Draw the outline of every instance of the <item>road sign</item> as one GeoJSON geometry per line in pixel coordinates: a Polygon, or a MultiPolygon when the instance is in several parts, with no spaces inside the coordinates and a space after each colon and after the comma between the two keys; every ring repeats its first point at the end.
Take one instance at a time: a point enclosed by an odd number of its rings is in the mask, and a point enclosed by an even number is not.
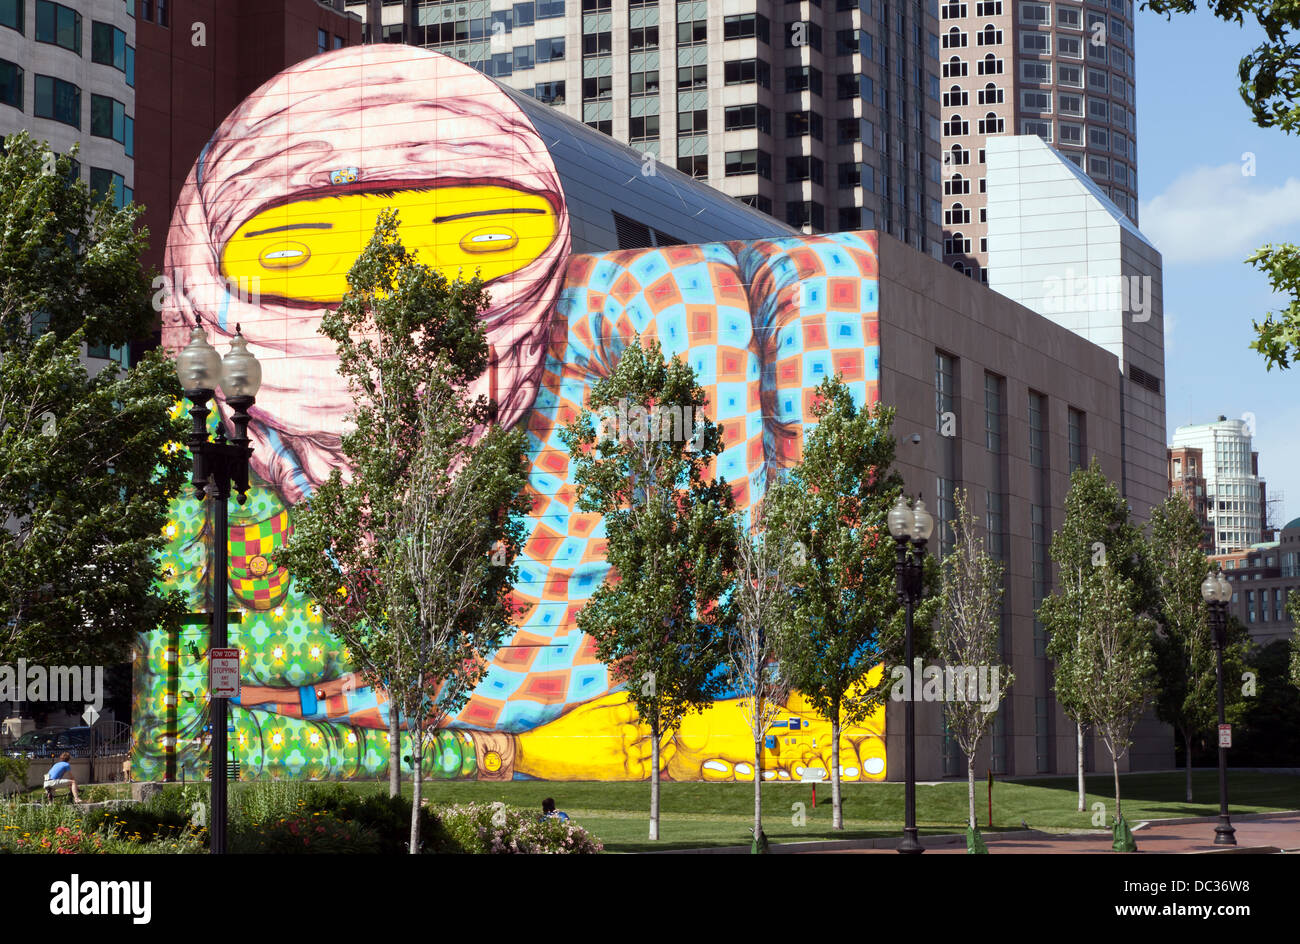
{"type": "Polygon", "coordinates": [[[93,705],[87,705],[85,710],[83,713],[82,718],[88,726],[93,726],[98,719],[99,715],[93,705]]]}
{"type": "Polygon", "coordinates": [[[210,697],[231,698],[238,697],[240,688],[239,648],[214,648],[209,651],[210,697]]]}
{"type": "Polygon", "coordinates": [[[1232,728],[1231,724],[1221,724],[1218,726],[1219,736],[1219,748],[1231,748],[1232,744],[1232,728]]]}

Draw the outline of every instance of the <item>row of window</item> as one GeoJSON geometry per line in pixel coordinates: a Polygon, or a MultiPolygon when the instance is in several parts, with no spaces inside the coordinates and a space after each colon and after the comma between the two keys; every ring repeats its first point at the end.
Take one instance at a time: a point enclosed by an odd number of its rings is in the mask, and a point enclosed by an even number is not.
{"type": "MultiPolygon", "coordinates": [[[[82,127],[82,90],[75,84],[52,76],[36,74],[34,78],[33,114],[37,117],[57,121],[71,126],[80,131],[82,127]]],[[[134,156],[134,119],[126,114],[126,106],[113,98],[96,94],[90,94],[90,132],[92,136],[108,138],[124,145],[126,156],[134,156]]],[[[22,110],[24,106],[24,72],[17,64],[0,59],[0,103],[22,110]]]]}
{"type": "MultiPolygon", "coordinates": [[[[35,0],[35,41],[55,45],[81,55],[83,46],[83,24],[81,14],[69,7],[47,0],[35,0]]],[[[109,23],[92,20],[91,57],[93,62],[112,67],[123,73],[128,86],[134,87],[135,71],[135,48],[126,42],[126,33],[109,23]]],[[[22,0],[0,0],[0,24],[24,33],[25,29],[25,8],[22,0]]]]}
{"type": "MultiPolygon", "coordinates": [[[[1020,7],[1020,22],[1051,26],[1051,7],[1049,3],[1021,2],[1020,7]]],[[[1057,25],[1072,28],[1081,28],[1082,7],[1058,4],[1056,8],[1057,14],[1057,25]]],[[[968,3],[957,1],[942,4],[940,11],[941,19],[962,19],[968,17],[968,3]]],[[[1002,2],[980,2],[976,4],[976,15],[980,17],[1002,15],[1002,2]]],[[[1109,8],[1132,20],[1133,16],[1133,0],[1109,0],[1109,8]]],[[[1107,0],[1088,0],[1089,4],[1105,10],[1108,5],[1107,0]]]]}

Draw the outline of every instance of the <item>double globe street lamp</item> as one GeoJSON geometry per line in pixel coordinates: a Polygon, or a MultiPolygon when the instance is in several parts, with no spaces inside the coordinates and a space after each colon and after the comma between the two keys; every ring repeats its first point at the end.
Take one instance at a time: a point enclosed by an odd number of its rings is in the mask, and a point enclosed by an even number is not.
{"type": "MultiPolygon", "coordinates": [[[[1207,606],[1216,656],[1217,698],[1219,732],[1223,731],[1225,722],[1223,652],[1226,644],[1228,615],[1228,605],[1232,595],[1232,586],[1221,570],[1209,573],[1201,585],[1201,594],[1207,606]]],[[[1227,752],[1220,735],[1218,762],[1220,809],[1219,821],[1216,827],[1214,844],[1236,846],[1235,831],[1230,822],[1228,811],[1227,778],[1226,772],[1227,752]]]]}
{"type": "Polygon", "coordinates": [[[923,586],[922,576],[926,545],[933,531],[934,519],[925,508],[923,500],[917,498],[914,509],[909,507],[906,499],[901,494],[888,515],[888,527],[895,541],[897,558],[895,568],[899,601],[905,606],[906,622],[904,662],[910,679],[905,706],[905,817],[904,836],[898,848],[898,853],[919,854],[925,851],[918,840],[915,820],[915,742],[914,695],[918,681],[913,672],[913,612],[921,598],[923,586]]]}
{"type": "MultiPolygon", "coordinates": [[[[228,637],[228,502],[233,489],[241,506],[246,500],[249,483],[249,462],[252,452],[247,433],[249,413],[261,384],[261,365],[250,351],[238,325],[224,360],[208,342],[202,326],[194,326],[189,343],[177,358],[177,373],[184,395],[191,403],[192,429],[187,441],[193,456],[192,482],[200,496],[214,499],[214,571],[212,581],[213,608],[209,640],[209,659],[213,649],[226,649],[228,637]],[[234,435],[227,439],[225,422],[218,413],[216,439],[209,438],[207,418],[211,412],[207,406],[219,386],[232,413],[234,435]]],[[[227,697],[211,697],[211,792],[210,853],[226,853],[227,789],[227,697]]]]}

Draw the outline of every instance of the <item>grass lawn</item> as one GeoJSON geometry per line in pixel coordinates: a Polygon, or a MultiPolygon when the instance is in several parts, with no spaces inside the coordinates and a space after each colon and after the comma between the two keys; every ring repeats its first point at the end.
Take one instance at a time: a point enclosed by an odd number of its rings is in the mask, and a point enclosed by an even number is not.
{"type": "MultiPolygon", "coordinates": [[[[549,796],[580,825],[599,838],[610,852],[637,852],[657,849],[746,845],[751,839],[753,788],[751,784],[662,783],[659,843],[648,842],[649,785],[645,783],[543,782],[434,782],[424,784],[423,793],[435,803],[502,801],[513,806],[540,809],[542,799],[549,796]]],[[[901,834],[903,783],[844,784],[845,830],[831,831],[830,783],[818,785],[816,809],[811,806],[811,784],[764,784],[764,830],[773,842],[889,837],[901,834]],[[794,826],[794,803],[804,803],[806,823],[794,826]]],[[[1105,802],[1108,817],[1113,814],[1113,781],[1109,774],[1086,777],[1088,813],[1077,813],[1074,777],[994,783],[994,829],[1019,829],[1022,818],[1033,828],[1048,830],[1092,829],[1092,803],[1105,802]]],[[[1184,803],[1184,773],[1121,775],[1121,797],[1126,819],[1132,823],[1147,819],[1217,815],[1217,771],[1207,770],[1193,772],[1194,804],[1184,803]]],[[[1300,776],[1281,774],[1228,772],[1232,813],[1264,812],[1300,808],[1300,776]]],[[[917,786],[917,822],[922,834],[963,832],[968,799],[965,781],[917,786]]],[[[979,825],[986,830],[988,810],[987,782],[976,781],[976,808],[979,825]]],[[[386,784],[356,784],[357,789],[386,789],[386,784]]]]}

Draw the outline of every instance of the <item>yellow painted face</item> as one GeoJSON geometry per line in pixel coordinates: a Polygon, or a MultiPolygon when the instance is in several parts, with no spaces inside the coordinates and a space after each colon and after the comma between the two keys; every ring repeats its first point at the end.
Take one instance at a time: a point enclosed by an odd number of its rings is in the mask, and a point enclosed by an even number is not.
{"type": "Polygon", "coordinates": [[[399,212],[401,241],[407,249],[418,252],[418,261],[442,271],[448,278],[480,276],[488,282],[527,266],[541,255],[558,235],[555,210],[544,197],[504,187],[482,185],[399,191],[391,193],[359,193],[302,200],[268,209],[247,220],[230,238],[221,254],[222,275],[235,280],[248,277],[262,295],[323,304],[339,303],[347,291],[347,273],[372,236],[380,210],[392,208],[399,212]]]}

